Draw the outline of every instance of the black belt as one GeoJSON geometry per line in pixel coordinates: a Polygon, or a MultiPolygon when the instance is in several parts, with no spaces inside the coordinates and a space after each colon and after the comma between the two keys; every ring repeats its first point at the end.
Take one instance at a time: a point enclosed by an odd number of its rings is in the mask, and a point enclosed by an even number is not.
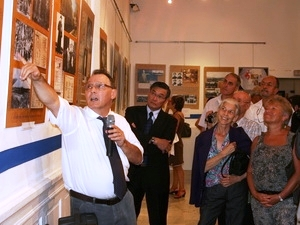
{"type": "Polygon", "coordinates": [[[74,197],[81,200],[93,203],[100,204],[112,205],[116,204],[121,201],[121,199],[117,197],[109,199],[100,199],[92,197],[76,192],[72,190],[70,190],[70,196],[74,197]]]}

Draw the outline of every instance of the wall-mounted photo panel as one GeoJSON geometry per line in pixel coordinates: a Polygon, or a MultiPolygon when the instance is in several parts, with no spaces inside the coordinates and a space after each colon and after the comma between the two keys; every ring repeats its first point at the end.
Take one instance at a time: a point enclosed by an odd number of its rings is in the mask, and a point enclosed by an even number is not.
{"type": "Polygon", "coordinates": [[[254,89],[254,87],[258,86],[263,78],[268,75],[268,68],[266,67],[239,67],[239,75],[241,79],[241,87],[246,91],[250,91],[254,89]]]}
{"type": "Polygon", "coordinates": [[[10,127],[21,126],[23,122],[29,122],[40,123],[44,122],[45,112],[45,107],[38,99],[33,89],[32,84],[30,79],[23,81],[19,79],[21,69],[23,65],[19,57],[23,57],[27,62],[34,63],[37,65],[42,75],[47,79],[47,70],[49,67],[49,57],[50,35],[49,31],[50,17],[52,9],[52,4],[49,4],[49,0],[42,1],[36,0],[24,1],[14,0],[11,42],[12,49],[10,59],[10,65],[8,91],[6,121],[6,127],[10,127]]]}
{"type": "Polygon", "coordinates": [[[82,106],[86,106],[85,93],[85,85],[92,71],[91,70],[92,47],[93,39],[94,15],[92,11],[89,7],[86,1],[82,1],[81,15],[80,22],[80,29],[78,37],[78,62],[77,79],[75,83],[75,97],[74,104],[82,106]]]}
{"type": "Polygon", "coordinates": [[[104,30],[100,28],[100,69],[108,70],[107,69],[107,36],[104,30]]]}
{"type": "Polygon", "coordinates": [[[184,97],[185,101],[184,108],[198,109],[199,107],[199,86],[200,66],[175,65],[171,65],[170,68],[170,81],[169,83],[171,91],[171,95],[181,95],[184,97]]]}
{"type": "Polygon", "coordinates": [[[157,81],[160,81],[165,82],[165,77],[166,65],[156,64],[136,64],[135,69],[135,78],[136,76],[135,85],[136,83],[135,95],[134,104],[137,105],[145,105],[147,101],[147,96],[149,92],[151,84],[152,84],[157,81]]]}
{"type": "Polygon", "coordinates": [[[229,73],[234,73],[234,67],[204,67],[204,80],[205,84],[204,93],[204,104],[211,98],[218,96],[220,93],[220,84],[223,80],[225,76],[229,73]]]}

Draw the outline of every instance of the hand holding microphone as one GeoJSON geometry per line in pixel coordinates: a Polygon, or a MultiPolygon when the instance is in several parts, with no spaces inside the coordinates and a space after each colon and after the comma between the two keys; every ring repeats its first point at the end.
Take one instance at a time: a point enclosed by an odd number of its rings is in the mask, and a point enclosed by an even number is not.
{"type": "MultiPolygon", "coordinates": [[[[113,125],[115,124],[115,120],[114,115],[108,115],[107,117],[106,126],[107,130],[109,130],[113,129],[113,125]]],[[[109,137],[108,142],[108,143],[106,155],[109,157],[111,157],[113,153],[112,148],[112,141],[109,137]]]]}

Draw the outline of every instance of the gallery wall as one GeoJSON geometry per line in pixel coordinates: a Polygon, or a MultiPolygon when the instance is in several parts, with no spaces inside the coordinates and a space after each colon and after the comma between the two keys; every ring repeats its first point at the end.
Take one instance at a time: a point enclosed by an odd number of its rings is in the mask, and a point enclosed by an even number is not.
{"type": "MultiPolygon", "coordinates": [[[[166,82],[169,83],[170,65],[183,65],[200,66],[199,79],[200,84],[199,93],[199,109],[184,109],[187,114],[201,113],[205,102],[204,93],[204,67],[233,67],[237,74],[240,67],[267,67],[270,74],[284,78],[298,78],[293,75],[293,71],[300,69],[299,61],[300,55],[300,2],[296,0],[283,1],[279,0],[270,1],[250,0],[242,1],[236,0],[224,1],[208,0],[204,1],[198,0],[174,0],[170,6],[167,1],[155,0],[149,1],[135,0],[141,11],[130,14],[130,24],[133,41],[131,45],[131,65],[132,77],[135,77],[135,64],[161,64],[166,65],[166,82]]],[[[133,95],[130,100],[131,104],[135,101],[133,95]]],[[[294,86],[290,89],[298,88],[294,86]]],[[[300,93],[299,89],[295,90],[300,93]]]]}

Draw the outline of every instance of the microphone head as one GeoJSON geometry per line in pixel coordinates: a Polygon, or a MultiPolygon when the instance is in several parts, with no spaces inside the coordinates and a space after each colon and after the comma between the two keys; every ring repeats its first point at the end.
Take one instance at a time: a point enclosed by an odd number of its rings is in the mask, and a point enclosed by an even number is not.
{"type": "Polygon", "coordinates": [[[107,118],[107,127],[108,129],[112,127],[112,125],[116,124],[115,123],[115,119],[114,115],[108,115],[107,118]]]}

